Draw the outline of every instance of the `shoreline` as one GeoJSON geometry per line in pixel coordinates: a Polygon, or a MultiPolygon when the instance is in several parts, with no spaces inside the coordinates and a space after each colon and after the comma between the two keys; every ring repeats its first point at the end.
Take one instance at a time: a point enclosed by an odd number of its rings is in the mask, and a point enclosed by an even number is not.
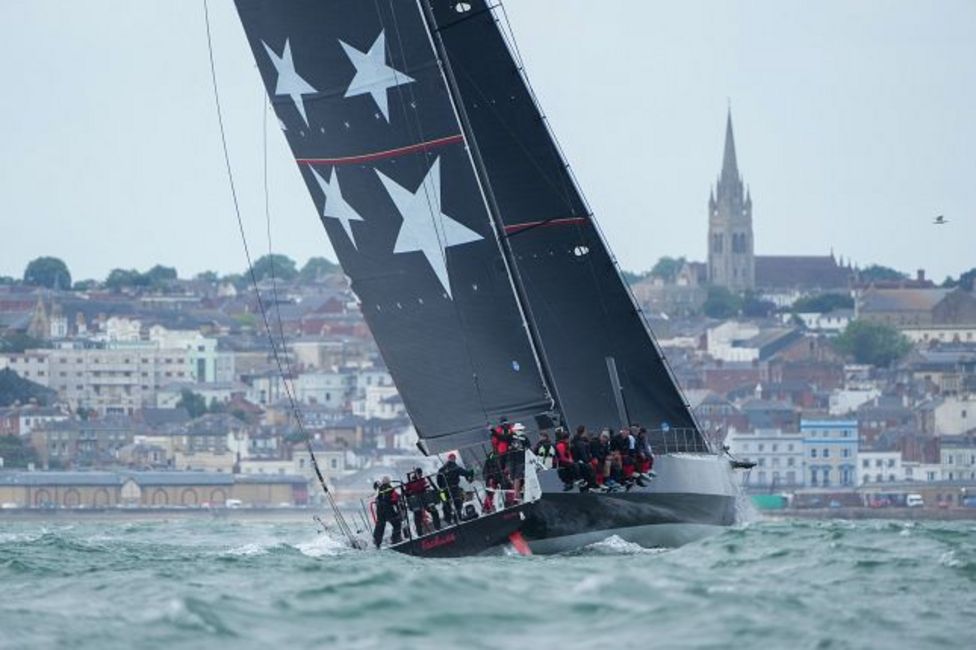
{"type": "Polygon", "coordinates": [[[943,521],[976,520],[976,508],[937,509],[927,508],[843,508],[836,508],[759,510],[760,515],[764,518],[773,519],[787,519],[791,518],[804,519],[895,520],[943,521]]]}

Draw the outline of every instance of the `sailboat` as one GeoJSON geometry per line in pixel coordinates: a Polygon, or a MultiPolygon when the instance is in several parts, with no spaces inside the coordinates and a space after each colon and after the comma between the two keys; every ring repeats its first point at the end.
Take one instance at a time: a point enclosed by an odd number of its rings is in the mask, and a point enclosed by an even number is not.
{"type": "Polygon", "coordinates": [[[615,535],[645,546],[680,545],[735,522],[737,488],[730,462],[702,434],[613,257],[543,115],[493,3],[482,0],[235,0],[246,36],[280,124],[343,269],[417,431],[424,454],[484,449],[490,426],[504,418],[525,423],[531,435],[560,426],[593,430],[641,423],[656,453],[655,480],[626,492],[568,492],[553,469],[538,473],[542,495],[527,513],[521,531],[532,552],[562,552],[615,535]]]}

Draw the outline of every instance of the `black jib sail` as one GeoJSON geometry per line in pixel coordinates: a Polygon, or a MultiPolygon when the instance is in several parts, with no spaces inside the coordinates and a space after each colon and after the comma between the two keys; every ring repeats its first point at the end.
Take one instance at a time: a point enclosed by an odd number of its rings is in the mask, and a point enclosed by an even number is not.
{"type": "Polygon", "coordinates": [[[504,415],[512,418],[540,416],[552,407],[503,256],[420,6],[413,0],[236,0],[240,17],[272,103],[341,264],[361,302],[362,311],[415,424],[430,452],[482,441],[486,425],[504,415]]]}
{"type": "Polygon", "coordinates": [[[487,196],[510,248],[512,268],[524,290],[527,312],[537,331],[542,356],[560,408],[568,424],[601,427],[629,419],[655,430],[682,429],[693,431],[678,445],[692,451],[706,448],[692,416],[634,302],[576,186],[504,38],[493,9],[483,0],[460,2],[421,0],[476,157],[487,196]]]}

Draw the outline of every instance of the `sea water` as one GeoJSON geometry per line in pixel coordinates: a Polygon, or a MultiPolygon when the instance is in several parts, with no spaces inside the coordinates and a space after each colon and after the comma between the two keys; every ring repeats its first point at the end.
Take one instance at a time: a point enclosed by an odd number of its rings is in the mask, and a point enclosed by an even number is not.
{"type": "Polygon", "coordinates": [[[830,521],[757,521],[677,549],[646,549],[613,538],[561,556],[506,556],[424,561],[390,552],[359,551],[305,522],[278,523],[199,519],[143,522],[21,521],[0,518],[0,648],[273,648],[384,648],[533,648],[976,648],[976,522],[830,521]]]}

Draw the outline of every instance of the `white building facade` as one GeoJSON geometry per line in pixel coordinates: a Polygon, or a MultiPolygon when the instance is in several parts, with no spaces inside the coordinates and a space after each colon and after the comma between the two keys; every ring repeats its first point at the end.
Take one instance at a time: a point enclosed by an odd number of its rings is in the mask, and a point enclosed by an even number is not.
{"type": "Polygon", "coordinates": [[[741,473],[742,487],[756,489],[784,489],[804,487],[804,456],[803,435],[799,433],[785,433],[778,429],[760,429],[752,432],[730,431],[725,441],[734,457],[755,462],[756,466],[751,470],[741,473]]]}

